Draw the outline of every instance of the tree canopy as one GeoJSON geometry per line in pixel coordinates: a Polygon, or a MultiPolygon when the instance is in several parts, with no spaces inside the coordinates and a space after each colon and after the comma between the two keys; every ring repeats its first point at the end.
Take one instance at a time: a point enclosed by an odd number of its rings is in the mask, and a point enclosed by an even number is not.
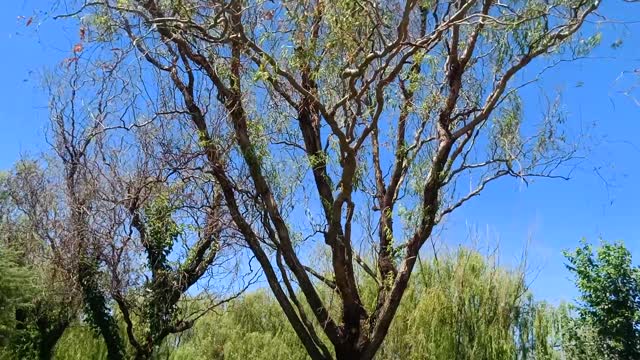
{"type": "Polygon", "coordinates": [[[631,253],[622,243],[603,243],[595,253],[592,246],[584,241],[580,247],[571,252],[567,251],[565,255],[568,261],[567,267],[576,276],[576,284],[581,294],[579,304],[577,308],[579,315],[579,325],[588,328],[595,333],[595,344],[600,357],[604,359],[632,359],[640,356],[640,268],[632,265],[631,253]]]}

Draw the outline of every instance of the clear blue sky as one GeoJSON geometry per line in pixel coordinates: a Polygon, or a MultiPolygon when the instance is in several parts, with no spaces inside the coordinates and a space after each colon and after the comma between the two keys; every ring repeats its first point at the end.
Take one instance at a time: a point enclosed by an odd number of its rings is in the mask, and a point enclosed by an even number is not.
{"type": "MultiPolygon", "coordinates": [[[[640,74],[631,74],[640,64],[640,4],[626,4],[621,0],[606,1],[600,13],[612,20],[637,23],[602,25],[603,43],[592,55],[597,58],[560,66],[548,72],[543,80],[524,97],[526,116],[539,116],[539,90],[553,95],[557,89],[562,89],[564,109],[572,126],[596,126],[588,132],[597,140],[588,159],[579,165],[570,181],[554,180],[539,180],[527,186],[515,180],[506,180],[493,184],[478,198],[469,203],[449,219],[439,240],[451,246],[468,241],[469,228],[476,229],[484,243],[499,243],[503,263],[517,262],[528,242],[528,260],[533,290],[537,296],[554,302],[572,298],[576,293],[564,268],[561,250],[576,246],[582,237],[595,241],[600,237],[610,240],[623,239],[632,252],[636,263],[640,263],[640,213],[640,140],[640,89],[628,95],[621,93],[635,83],[640,86],[640,74]],[[619,38],[623,40],[622,48],[614,50],[609,46],[619,38]],[[638,97],[638,104],[634,103],[633,94],[638,97]]],[[[0,169],[8,169],[22,153],[36,152],[47,147],[44,138],[47,99],[40,87],[39,75],[47,67],[59,66],[63,59],[70,56],[73,45],[77,40],[77,29],[70,22],[54,21],[42,11],[50,9],[50,2],[44,0],[4,1],[0,15],[0,54],[2,58],[0,94],[0,169]],[[35,15],[33,22],[28,28],[25,19],[35,15]]]]}

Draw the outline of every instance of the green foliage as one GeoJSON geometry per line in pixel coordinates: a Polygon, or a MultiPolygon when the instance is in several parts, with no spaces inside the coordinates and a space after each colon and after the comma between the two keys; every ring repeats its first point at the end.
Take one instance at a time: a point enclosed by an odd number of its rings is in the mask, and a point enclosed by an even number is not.
{"type": "MultiPolygon", "coordinates": [[[[195,324],[193,328],[178,336],[180,346],[170,351],[170,358],[175,360],[200,359],[306,359],[306,352],[296,337],[278,305],[269,294],[262,290],[259,290],[231,303],[220,313],[210,313],[195,324]]],[[[169,339],[169,344],[174,341],[169,339]]]]}
{"type": "Polygon", "coordinates": [[[70,327],[59,341],[53,358],[68,360],[102,360],[107,359],[107,349],[105,344],[103,338],[99,336],[89,328],[78,323],[77,325],[70,327]]]}
{"type": "Polygon", "coordinates": [[[597,348],[602,358],[611,359],[633,359],[640,358],[640,268],[633,266],[630,252],[620,242],[611,244],[604,241],[594,254],[592,246],[583,241],[580,247],[572,252],[566,251],[565,255],[568,261],[567,268],[576,275],[576,284],[581,293],[579,305],[577,309],[579,316],[579,325],[587,328],[597,335],[597,348]]]}
{"type": "Polygon", "coordinates": [[[6,346],[17,335],[16,330],[17,326],[16,321],[16,311],[29,307],[31,300],[35,294],[37,289],[36,287],[34,273],[29,267],[19,264],[17,253],[0,244],[0,346],[6,346]]]}
{"type": "MultiPolygon", "coordinates": [[[[445,255],[425,263],[417,270],[414,282],[406,294],[393,325],[379,354],[381,359],[513,359],[518,354],[535,353],[533,341],[522,341],[518,338],[523,334],[532,339],[540,335],[547,343],[543,331],[533,332],[541,316],[547,316],[530,297],[525,296],[524,277],[517,271],[510,271],[501,267],[477,253],[463,249],[452,255],[445,255]]],[[[533,356],[522,356],[523,360],[537,358],[533,356]]]]}
{"type": "Polygon", "coordinates": [[[562,326],[561,337],[562,352],[566,355],[566,359],[575,360],[586,360],[593,359],[594,354],[602,355],[598,347],[598,340],[597,335],[592,327],[582,321],[574,315],[574,306],[567,304],[562,304],[558,310],[559,322],[562,326]]]}
{"type": "Polygon", "coordinates": [[[38,359],[42,360],[49,359],[54,346],[69,324],[73,310],[66,305],[54,291],[55,285],[43,283],[47,279],[44,273],[21,261],[18,252],[7,249],[4,245],[0,245],[0,350],[4,347],[5,353],[0,358],[38,359]]]}
{"type": "MultiPolygon", "coordinates": [[[[51,357],[54,346],[76,313],[73,291],[69,291],[69,287],[60,281],[60,270],[55,267],[50,257],[43,251],[42,240],[35,233],[32,221],[18,209],[15,188],[23,188],[15,184],[17,175],[13,174],[0,175],[0,347],[5,351],[0,358],[36,359],[45,360],[51,357]]],[[[21,161],[16,165],[15,172],[22,175],[28,174],[31,181],[38,179],[39,167],[37,163],[30,161],[21,161]]],[[[46,196],[42,193],[38,193],[38,200],[43,202],[46,196]]]]}
{"type": "Polygon", "coordinates": [[[156,337],[172,320],[176,307],[171,298],[175,292],[173,288],[173,270],[167,259],[178,237],[182,232],[182,228],[172,219],[174,208],[165,193],[155,199],[144,209],[146,221],[145,225],[146,231],[145,245],[148,257],[148,264],[152,274],[152,279],[146,284],[148,293],[144,296],[145,308],[142,321],[149,324],[150,337],[156,337]]]}
{"type": "Polygon", "coordinates": [[[109,350],[110,359],[120,359],[124,358],[124,344],[118,327],[111,313],[108,301],[103,291],[99,282],[100,274],[96,262],[85,257],[80,260],[78,274],[82,289],[87,318],[88,322],[96,333],[102,335],[109,350]]]}
{"type": "MultiPolygon", "coordinates": [[[[473,251],[461,250],[453,254],[426,262],[419,268],[377,359],[484,359],[499,360],[516,359],[545,360],[560,359],[559,345],[562,339],[562,312],[545,303],[537,303],[525,290],[522,273],[503,268],[473,251]]],[[[208,313],[189,330],[166,339],[156,355],[175,360],[198,359],[306,359],[307,355],[273,297],[263,290],[257,290],[229,303],[218,311],[208,313]]],[[[96,353],[104,354],[104,344],[94,337],[84,334],[80,337],[86,346],[83,351],[79,344],[68,342],[67,335],[61,341],[57,352],[67,354],[92,353],[91,347],[96,345],[96,353]]],[[[376,285],[371,279],[361,278],[361,286],[365,302],[374,303],[376,285]]],[[[80,326],[71,331],[81,331],[80,326]]]]}
{"type": "MultiPolygon", "coordinates": [[[[601,346],[615,344],[613,338],[603,340],[597,324],[582,319],[583,310],[579,309],[578,316],[574,316],[574,308],[565,304],[555,307],[547,303],[535,301],[532,295],[526,292],[523,275],[519,270],[509,270],[473,251],[459,250],[458,252],[425,262],[420,266],[400,308],[377,359],[433,359],[542,360],[633,359],[611,347],[606,349],[601,346]]],[[[169,336],[157,350],[154,357],[174,360],[199,359],[276,359],[295,360],[309,358],[273,297],[264,290],[257,290],[230,302],[216,311],[207,313],[195,323],[194,327],[182,333],[169,336]]],[[[106,359],[107,354],[105,342],[87,326],[76,325],[69,328],[59,342],[54,355],[59,359],[106,359]]],[[[592,256],[592,264],[609,269],[594,272],[600,274],[629,263],[623,246],[616,244],[604,246],[598,253],[602,256],[593,255],[586,244],[568,256],[578,264],[592,256]]],[[[375,300],[375,284],[370,278],[361,278],[363,300],[372,304],[375,300]]],[[[613,314],[608,321],[621,322],[619,314],[613,314]]]]}
{"type": "Polygon", "coordinates": [[[182,232],[182,228],[172,219],[172,214],[174,209],[166,195],[161,195],[144,208],[146,220],[147,237],[145,246],[149,249],[149,264],[151,268],[168,268],[167,257],[171,251],[176,240],[182,232]]]}
{"type": "Polygon", "coordinates": [[[575,51],[577,56],[584,56],[588,55],[591,51],[601,43],[602,37],[602,33],[598,32],[593,35],[585,39],[580,40],[577,47],[575,51]]]}
{"type": "Polygon", "coordinates": [[[518,96],[514,95],[508,98],[507,105],[502,109],[501,113],[495,121],[494,130],[494,143],[495,149],[501,157],[509,162],[515,159],[518,159],[522,150],[522,142],[520,130],[522,119],[522,107],[521,100],[518,96]]]}

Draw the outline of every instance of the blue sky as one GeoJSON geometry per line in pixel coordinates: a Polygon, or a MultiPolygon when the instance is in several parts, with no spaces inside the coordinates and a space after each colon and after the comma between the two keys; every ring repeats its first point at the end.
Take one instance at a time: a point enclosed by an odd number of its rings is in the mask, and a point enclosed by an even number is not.
{"type": "MultiPolygon", "coordinates": [[[[623,94],[635,83],[640,84],[640,73],[634,76],[633,71],[640,68],[640,9],[638,4],[627,4],[619,0],[606,2],[601,11],[611,21],[600,26],[603,36],[602,45],[592,54],[594,58],[560,66],[546,73],[546,77],[524,96],[526,116],[539,116],[540,92],[552,95],[558,90],[562,91],[563,106],[571,126],[588,128],[588,135],[595,139],[588,159],[581,162],[573,172],[571,181],[538,180],[527,186],[515,180],[504,180],[492,185],[478,198],[472,201],[449,218],[437,241],[452,246],[469,242],[469,232],[476,232],[484,244],[499,244],[502,262],[511,264],[521,258],[524,247],[528,249],[528,268],[531,273],[532,289],[538,297],[554,302],[570,299],[577,294],[563,265],[562,249],[575,247],[583,237],[596,242],[599,237],[610,240],[624,240],[632,252],[636,263],[640,263],[640,227],[634,222],[640,220],[640,185],[640,150],[640,91],[635,92],[639,99],[638,105],[633,100],[634,92],[623,94]],[[610,45],[620,38],[623,46],[613,51],[610,45]]],[[[2,81],[0,88],[0,169],[7,169],[23,154],[46,149],[44,135],[47,113],[47,99],[40,86],[40,75],[46,67],[58,66],[68,56],[77,40],[77,30],[70,22],[54,21],[42,11],[52,7],[47,0],[28,0],[24,1],[4,1],[0,16],[0,52],[4,57],[0,70],[2,81]],[[26,19],[35,15],[32,25],[25,27],[26,19]]]]}

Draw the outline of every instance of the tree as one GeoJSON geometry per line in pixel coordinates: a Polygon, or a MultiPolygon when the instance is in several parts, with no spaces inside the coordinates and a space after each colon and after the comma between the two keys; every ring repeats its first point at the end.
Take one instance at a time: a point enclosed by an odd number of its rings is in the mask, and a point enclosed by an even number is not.
{"type": "Polygon", "coordinates": [[[187,156],[184,150],[178,158],[171,153],[171,144],[170,129],[152,124],[135,115],[135,92],[124,91],[132,74],[120,71],[118,58],[111,63],[93,69],[93,62],[76,59],[66,65],[49,84],[51,120],[50,139],[54,153],[51,165],[59,170],[58,178],[51,179],[57,185],[60,210],[59,231],[54,242],[63,243],[63,252],[75,255],[65,260],[78,282],[88,321],[104,339],[109,359],[133,358],[148,359],[167,336],[188,329],[197,318],[241,292],[252,283],[250,279],[238,287],[229,274],[227,264],[234,264],[234,231],[220,202],[221,196],[215,187],[201,179],[193,178],[192,169],[199,166],[196,157],[187,156]],[[195,312],[186,304],[179,306],[179,301],[198,281],[218,279],[225,277],[227,294],[210,293],[195,312]],[[150,143],[150,138],[163,144],[150,143]]]}
{"type": "MultiPolygon", "coordinates": [[[[632,265],[631,254],[622,243],[602,243],[595,254],[591,245],[585,241],[573,252],[566,251],[565,256],[568,261],[567,267],[576,277],[576,285],[581,293],[580,302],[577,308],[579,316],[580,325],[595,331],[597,347],[603,359],[634,359],[640,357],[640,268],[632,265]]],[[[589,354],[590,358],[595,355],[589,354]]]]}
{"type": "Polygon", "coordinates": [[[3,314],[12,324],[7,350],[18,358],[37,358],[43,360],[50,359],[57,342],[70,324],[78,315],[78,295],[70,278],[52,248],[48,246],[41,230],[52,223],[46,221],[46,215],[42,213],[44,208],[50,209],[51,202],[50,192],[43,183],[42,171],[36,162],[20,161],[11,172],[0,177],[0,249],[7,271],[2,281],[9,289],[14,288],[19,291],[19,302],[3,308],[3,314]],[[36,224],[29,220],[36,218],[43,222],[36,224]]]}
{"type": "MultiPolygon", "coordinates": [[[[234,270],[236,255],[236,236],[224,208],[219,205],[221,196],[214,185],[191,175],[198,166],[197,156],[187,156],[183,147],[180,158],[171,153],[172,132],[167,128],[150,124],[141,129],[142,120],[137,118],[130,125],[123,122],[136,101],[123,87],[130,79],[119,72],[118,66],[92,68],[92,63],[75,59],[64,64],[47,80],[51,117],[48,139],[53,153],[45,153],[39,161],[21,160],[8,176],[0,179],[1,241],[24,252],[25,270],[35,266],[47,269],[33,276],[41,284],[42,296],[28,298],[29,307],[17,308],[15,323],[23,327],[21,343],[34,345],[41,359],[51,358],[54,346],[81,311],[78,304],[84,305],[83,318],[102,338],[109,359],[135,358],[148,360],[167,336],[186,330],[202,315],[241,293],[254,280],[249,277],[234,281],[233,275],[245,270],[234,270]],[[218,287],[211,286],[199,297],[179,302],[199,281],[222,282],[218,287]],[[150,140],[164,142],[165,148],[150,140]]],[[[32,355],[14,351],[19,358],[28,358],[32,355]]],[[[15,273],[7,256],[9,276],[15,273]]]]}
{"type": "Polygon", "coordinates": [[[16,323],[15,314],[16,310],[26,306],[33,292],[32,275],[29,270],[19,265],[16,259],[16,255],[12,253],[2,244],[0,244],[0,321],[0,347],[4,347],[8,346],[10,341],[14,339],[16,330],[16,323]]]}
{"type": "Polygon", "coordinates": [[[562,116],[553,110],[538,124],[525,122],[519,89],[533,81],[558,61],[582,56],[599,41],[597,36],[582,38],[578,31],[601,2],[592,0],[515,1],[472,0],[444,1],[289,1],[104,0],[81,3],[76,11],[63,17],[80,17],[82,33],[91,35],[76,52],[73,62],[94,53],[137,68],[140,105],[136,113],[148,112],[147,118],[182,130],[185,137],[174,145],[190,154],[195,139],[200,147],[200,173],[219,189],[227,213],[262,270],[279,305],[312,359],[372,359],[385,339],[407,287],[420,250],[447,215],[480,193],[490,183],[503,177],[555,176],[555,170],[574,155],[576,148],[561,133],[562,116]],[[375,303],[365,304],[356,279],[359,272],[368,274],[377,284],[375,303]],[[326,271],[313,268],[307,255],[314,244],[330,252],[331,264],[326,271]],[[332,290],[340,302],[340,312],[333,314],[318,288],[322,285],[332,290]],[[368,252],[375,254],[373,263],[364,261],[368,252]],[[468,193],[461,184],[474,183],[468,193]]]}
{"type": "MultiPolygon", "coordinates": [[[[7,346],[14,335],[16,329],[15,318],[15,313],[16,309],[21,307],[28,303],[30,296],[33,291],[32,281],[32,275],[30,269],[20,266],[17,260],[17,254],[8,247],[4,235],[0,240],[0,348],[7,346]]],[[[10,220],[11,206],[8,194],[4,185],[8,176],[4,173],[0,173],[0,232],[6,234],[11,227],[10,220]]]]}

